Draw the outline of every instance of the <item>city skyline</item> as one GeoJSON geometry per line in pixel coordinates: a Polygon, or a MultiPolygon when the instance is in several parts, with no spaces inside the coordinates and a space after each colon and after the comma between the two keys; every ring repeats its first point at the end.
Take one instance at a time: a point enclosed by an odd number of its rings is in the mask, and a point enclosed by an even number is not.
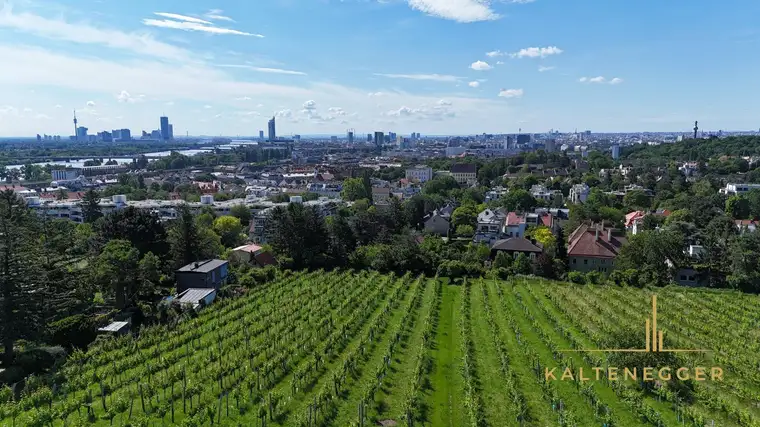
{"type": "Polygon", "coordinates": [[[155,130],[157,116],[172,116],[176,135],[257,135],[274,115],[279,135],[345,135],[346,129],[442,135],[490,133],[545,132],[552,128],[571,133],[575,128],[604,132],[660,131],[687,132],[696,119],[704,130],[757,129],[757,107],[752,101],[760,92],[752,82],[752,67],[758,60],[745,54],[760,45],[760,28],[751,20],[760,5],[742,0],[739,8],[726,8],[714,3],[664,4],[648,0],[634,6],[618,5],[567,4],[556,0],[513,0],[489,4],[477,0],[343,1],[307,1],[299,5],[283,0],[248,4],[220,1],[214,11],[196,1],[151,3],[141,0],[125,5],[74,0],[66,4],[47,2],[4,3],[0,12],[0,54],[10,66],[0,73],[0,136],[71,135],[71,112],[76,109],[79,123],[94,132],[121,128],[155,130]],[[324,22],[354,23],[358,25],[328,25],[324,22]]]}

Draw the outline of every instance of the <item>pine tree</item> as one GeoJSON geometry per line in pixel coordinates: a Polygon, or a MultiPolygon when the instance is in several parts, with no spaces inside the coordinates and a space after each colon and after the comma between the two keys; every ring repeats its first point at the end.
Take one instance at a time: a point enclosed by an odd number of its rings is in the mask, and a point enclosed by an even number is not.
{"type": "Polygon", "coordinates": [[[168,239],[170,246],[170,256],[174,263],[174,266],[178,268],[193,262],[199,260],[203,251],[200,245],[199,231],[195,222],[194,217],[190,209],[187,205],[183,204],[177,208],[177,218],[173,223],[168,233],[168,239]]]}
{"type": "Polygon", "coordinates": [[[11,189],[0,193],[0,336],[4,350],[4,362],[7,366],[14,361],[14,343],[20,339],[35,339],[42,321],[44,300],[42,289],[44,280],[43,273],[38,266],[41,265],[39,242],[36,218],[31,211],[27,209],[24,202],[11,189]]]}
{"type": "Polygon", "coordinates": [[[81,201],[80,204],[82,211],[82,215],[85,223],[93,223],[102,216],[102,212],[99,203],[100,201],[99,196],[95,190],[91,189],[86,192],[81,201]]]}

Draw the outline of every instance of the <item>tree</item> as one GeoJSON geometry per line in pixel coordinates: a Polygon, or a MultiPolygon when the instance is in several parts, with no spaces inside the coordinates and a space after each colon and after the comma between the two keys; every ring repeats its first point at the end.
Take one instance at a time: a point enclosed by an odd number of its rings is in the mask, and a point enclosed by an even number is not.
{"type": "Polygon", "coordinates": [[[531,195],[529,192],[523,189],[512,189],[499,200],[500,205],[511,211],[527,211],[533,209],[537,204],[536,200],[531,195]]]}
{"type": "Polygon", "coordinates": [[[671,272],[666,260],[670,262],[677,269],[689,263],[684,254],[685,240],[684,236],[672,230],[668,229],[663,231],[643,231],[631,237],[623,248],[616,260],[616,268],[624,270],[628,269],[639,270],[639,280],[644,283],[661,286],[671,283],[671,272]]]}
{"type": "Polygon", "coordinates": [[[464,225],[469,226],[473,228],[477,225],[477,217],[478,213],[476,210],[476,206],[471,204],[467,204],[459,207],[454,210],[452,214],[451,219],[452,226],[456,229],[460,226],[464,225]]]}
{"type": "Polygon", "coordinates": [[[750,202],[748,199],[741,196],[731,196],[726,200],[725,209],[726,214],[735,219],[746,219],[750,216],[751,210],[750,202]]]}
{"type": "Polygon", "coordinates": [[[455,232],[456,235],[462,237],[472,237],[474,234],[474,229],[471,225],[463,224],[458,226],[457,225],[455,232]]]}
{"type": "Polygon", "coordinates": [[[41,304],[44,288],[40,284],[45,273],[40,269],[38,239],[39,234],[36,228],[36,219],[26,207],[25,202],[11,190],[0,192],[0,336],[4,350],[4,366],[12,364],[15,356],[14,345],[19,338],[34,339],[40,325],[43,308],[41,304]]]}
{"type": "Polygon", "coordinates": [[[107,215],[96,226],[97,232],[104,243],[111,240],[118,239],[128,240],[139,252],[142,257],[150,251],[161,257],[165,256],[170,248],[167,242],[167,232],[159,216],[155,213],[130,206],[123,209],[117,210],[107,215]]]}
{"type": "Polygon", "coordinates": [[[61,188],[57,191],[56,195],[56,199],[60,201],[62,200],[66,200],[68,197],[68,193],[65,189],[61,188]]]}
{"type": "Polygon", "coordinates": [[[272,209],[269,215],[267,231],[269,242],[277,253],[283,255],[291,260],[294,268],[318,268],[324,264],[328,247],[328,235],[324,220],[316,207],[299,204],[291,204],[286,207],[279,206],[272,209]]]}
{"type": "Polygon", "coordinates": [[[494,260],[492,264],[492,268],[496,269],[500,268],[509,269],[513,266],[513,258],[507,253],[503,251],[498,251],[494,260]]]}
{"type": "Polygon", "coordinates": [[[245,237],[242,233],[243,231],[243,227],[238,218],[231,216],[222,216],[215,219],[213,225],[213,229],[216,234],[219,235],[222,243],[225,247],[233,247],[237,246],[244,241],[245,237]]]}
{"type": "Polygon", "coordinates": [[[252,217],[251,210],[247,206],[243,204],[239,204],[232,207],[230,211],[230,214],[235,217],[238,218],[243,227],[248,227],[250,223],[252,217]]]}
{"type": "Polygon", "coordinates": [[[424,218],[426,213],[425,208],[425,198],[421,195],[416,195],[411,198],[406,200],[403,205],[405,220],[409,226],[418,230],[424,228],[424,218]]]}
{"type": "Polygon", "coordinates": [[[446,175],[444,176],[440,176],[426,182],[423,187],[423,194],[428,195],[438,195],[443,197],[447,197],[450,191],[454,189],[458,189],[459,185],[455,179],[450,176],[446,175]]]}
{"type": "Polygon", "coordinates": [[[730,247],[731,272],[728,278],[728,282],[731,287],[746,292],[751,292],[756,293],[760,292],[760,233],[755,232],[753,233],[745,233],[734,240],[730,247]]]}
{"type": "Polygon", "coordinates": [[[350,178],[343,181],[343,189],[341,193],[342,200],[350,201],[354,201],[362,199],[372,200],[371,188],[369,193],[362,178],[350,178]]]}
{"type": "Polygon", "coordinates": [[[139,252],[128,240],[110,240],[105,246],[96,261],[95,276],[97,280],[102,286],[102,293],[114,299],[116,308],[121,309],[125,308],[128,300],[135,296],[137,288],[139,257],[139,252]]]}
{"type": "Polygon", "coordinates": [[[551,230],[545,226],[538,226],[532,230],[531,237],[541,244],[543,247],[548,249],[554,247],[555,243],[555,237],[551,230]]]}
{"type": "Polygon", "coordinates": [[[517,257],[513,265],[513,270],[515,274],[521,274],[526,275],[532,273],[532,264],[530,260],[526,254],[521,252],[517,257]]]}
{"type": "Polygon", "coordinates": [[[94,189],[89,189],[84,195],[80,203],[84,222],[89,223],[93,223],[102,216],[102,211],[99,204],[100,200],[98,193],[94,189]]]}
{"type": "Polygon", "coordinates": [[[203,253],[199,231],[189,207],[184,203],[177,208],[177,217],[173,222],[168,231],[168,240],[170,247],[170,254],[174,267],[178,268],[201,259],[203,253]]]}
{"type": "Polygon", "coordinates": [[[333,264],[337,266],[344,266],[348,261],[348,257],[356,249],[356,239],[349,223],[345,216],[339,214],[328,217],[327,224],[327,228],[329,236],[329,253],[333,264]]]}
{"type": "Polygon", "coordinates": [[[158,256],[155,255],[151,252],[147,252],[139,262],[138,270],[139,284],[139,290],[141,294],[152,293],[155,288],[160,284],[161,279],[162,263],[158,256]]]}

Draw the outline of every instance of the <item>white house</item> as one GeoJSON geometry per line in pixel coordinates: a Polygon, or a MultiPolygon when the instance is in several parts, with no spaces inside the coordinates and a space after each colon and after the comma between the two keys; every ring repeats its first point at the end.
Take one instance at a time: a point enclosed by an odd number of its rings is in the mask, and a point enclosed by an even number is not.
{"type": "Polygon", "coordinates": [[[760,189],[760,184],[744,184],[728,183],[725,188],[719,190],[720,194],[733,195],[741,195],[755,189],[760,189]]]}
{"type": "Polygon", "coordinates": [[[585,203],[590,193],[590,187],[584,183],[580,184],[577,184],[571,187],[569,194],[569,198],[572,203],[576,204],[585,203]]]}
{"type": "Polygon", "coordinates": [[[414,166],[416,167],[406,169],[406,179],[413,181],[417,181],[421,183],[424,183],[432,179],[433,175],[432,168],[426,166],[420,165],[414,166]]]}

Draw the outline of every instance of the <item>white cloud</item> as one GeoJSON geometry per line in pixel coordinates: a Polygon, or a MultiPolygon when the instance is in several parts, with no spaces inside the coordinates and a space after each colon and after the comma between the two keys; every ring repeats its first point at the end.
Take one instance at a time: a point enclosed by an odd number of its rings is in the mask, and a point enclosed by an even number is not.
{"type": "Polygon", "coordinates": [[[298,71],[289,70],[274,68],[256,67],[248,65],[228,64],[220,64],[219,67],[230,68],[236,68],[247,69],[258,72],[267,73],[279,74],[294,75],[307,75],[306,73],[298,71]]]}
{"type": "Polygon", "coordinates": [[[288,118],[292,117],[292,111],[289,109],[284,109],[286,110],[281,110],[276,112],[274,115],[275,118],[288,118]]]}
{"type": "Polygon", "coordinates": [[[613,85],[621,84],[624,81],[622,80],[624,79],[615,77],[608,82],[613,85]]]}
{"type": "Polygon", "coordinates": [[[341,108],[339,107],[330,107],[329,109],[328,107],[328,111],[331,115],[340,116],[344,116],[348,114],[341,108]]]}
{"type": "Polygon", "coordinates": [[[486,56],[491,57],[504,56],[505,54],[505,53],[499,50],[494,50],[496,51],[491,51],[486,53],[486,56]]]}
{"type": "Polygon", "coordinates": [[[580,77],[579,82],[583,83],[608,84],[613,85],[617,85],[623,83],[623,79],[616,77],[609,80],[602,76],[595,77],[580,77]]]}
{"type": "Polygon", "coordinates": [[[384,95],[384,93],[382,92],[374,92],[372,93],[368,93],[368,97],[379,97],[384,95]]]}
{"type": "Polygon", "coordinates": [[[499,97],[510,98],[517,98],[522,97],[524,92],[523,89],[501,89],[498,95],[499,97]]]}
{"type": "Polygon", "coordinates": [[[51,119],[51,117],[45,114],[40,113],[35,115],[35,119],[42,120],[47,120],[51,119]]]}
{"type": "Polygon", "coordinates": [[[603,83],[605,82],[605,78],[602,76],[597,76],[599,77],[594,77],[589,79],[589,82],[592,83],[603,83]]]}
{"type": "Polygon", "coordinates": [[[315,110],[316,108],[316,102],[313,100],[309,100],[305,102],[304,101],[303,108],[305,110],[315,110]]]}
{"type": "Polygon", "coordinates": [[[167,106],[173,106],[175,105],[174,101],[169,101],[164,104],[167,106]]]}
{"type": "Polygon", "coordinates": [[[32,108],[26,107],[24,109],[23,107],[23,112],[31,112],[34,110],[30,109],[32,108]]]}
{"type": "Polygon", "coordinates": [[[496,65],[502,65],[505,63],[502,61],[498,61],[497,60],[496,65]]]}
{"type": "Polygon", "coordinates": [[[95,106],[95,102],[93,101],[89,101],[85,104],[89,107],[93,107],[95,106]]]}
{"type": "Polygon", "coordinates": [[[418,80],[426,80],[444,82],[454,82],[459,81],[460,77],[450,75],[428,74],[384,74],[376,73],[373,75],[380,76],[390,78],[405,79],[418,80]]]}
{"type": "Polygon", "coordinates": [[[145,95],[140,95],[137,97],[132,97],[129,92],[125,91],[127,90],[123,90],[118,94],[116,95],[117,101],[121,103],[135,103],[143,101],[145,97],[145,95]]]}
{"type": "Polygon", "coordinates": [[[59,109],[63,107],[59,104],[57,104],[53,107],[57,109],[59,109]]]}
{"type": "Polygon", "coordinates": [[[195,22],[177,21],[165,19],[161,20],[153,19],[143,19],[142,21],[144,25],[156,27],[182,30],[187,31],[196,31],[205,32],[213,34],[225,34],[247,36],[251,36],[261,38],[265,37],[263,35],[259,34],[250,33],[232,29],[201,24],[195,22]]]}
{"type": "Polygon", "coordinates": [[[155,12],[154,14],[162,17],[182,21],[195,23],[199,24],[210,25],[214,25],[210,22],[201,19],[183,15],[171,13],[159,12],[155,12]]]}
{"type": "Polygon", "coordinates": [[[400,118],[405,118],[413,120],[422,120],[443,121],[441,120],[452,118],[456,116],[456,112],[451,109],[451,103],[447,104],[440,104],[440,100],[437,106],[431,107],[425,104],[422,105],[418,108],[410,108],[406,106],[403,106],[397,109],[386,112],[384,116],[400,118]]]}
{"type": "Polygon", "coordinates": [[[232,22],[236,22],[235,20],[227,16],[222,15],[223,11],[218,9],[212,9],[204,15],[207,18],[213,20],[218,20],[232,22]]]}
{"type": "Polygon", "coordinates": [[[499,19],[500,15],[493,11],[486,0],[407,0],[410,7],[432,16],[464,23],[493,20],[499,19]]]}
{"type": "Polygon", "coordinates": [[[477,71],[484,71],[492,69],[492,66],[491,66],[487,63],[483,61],[476,61],[470,65],[470,68],[477,71]]]}
{"type": "Polygon", "coordinates": [[[152,56],[166,60],[185,60],[190,59],[192,55],[185,50],[166,43],[157,41],[147,34],[127,33],[115,30],[97,28],[83,23],[72,24],[61,20],[50,19],[29,13],[13,13],[12,7],[6,3],[0,11],[0,28],[9,28],[57,41],[66,41],[75,43],[100,45],[144,55],[152,56]]]}
{"type": "Polygon", "coordinates": [[[251,100],[251,98],[247,96],[245,96],[241,97],[235,98],[235,100],[242,101],[246,101],[251,100]]]}
{"type": "Polygon", "coordinates": [[[440,106],[451,106],[452,104],[452,102],[444,99],[440,99],[437,104],[440,106]]]}
{"type": "Polygon", "coordinates": [[[204,105],[204,109],[210,109],[213,107],[210,105],[204,105]]]}
{"type": "Polygon", "coordinates": [[[539,66],[538,69],[539,72],[543,72],[550,71],[556,68],[557,67],[551,66],[539,66]]]}
{"type": "Polygon", "coordinates": [[[478,88],[480,86],[480,82],[476,81],[471,81],[473,82],[469,82],[468,85],[473,88],[478,88]]]}
{"type": "Polygon", "coordinates": [[[550,46],[548,47],[534,47],[524,48],[516,53],[509,54],[512,58],[544,58],[548,56],[555,55],[563,53],[564,51],[555,46],[550,46]]]}

